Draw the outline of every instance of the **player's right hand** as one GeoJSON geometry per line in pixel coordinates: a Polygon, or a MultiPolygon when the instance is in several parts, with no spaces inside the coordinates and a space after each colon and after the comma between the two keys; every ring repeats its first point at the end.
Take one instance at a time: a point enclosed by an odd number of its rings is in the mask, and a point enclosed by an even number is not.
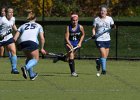
{"type": "Polygon", "coordinates": [[[41,53],[44,55],[48,54],[46,53],[48,52],[43,49],[41,49],[41,53]]]}
{"type": "Polygon", "coordinates": [[[91,39],[95,39],[95,35],[90,36],[93,38],[91,39]]]}

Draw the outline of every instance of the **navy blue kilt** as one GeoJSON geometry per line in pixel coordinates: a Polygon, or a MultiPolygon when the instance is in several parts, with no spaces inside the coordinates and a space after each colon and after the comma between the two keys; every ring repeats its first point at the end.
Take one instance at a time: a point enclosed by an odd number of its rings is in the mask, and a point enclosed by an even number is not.
{"type": "Polygon", "coordinates": [[[95,41],[96,43],[97,48],[110,48],[110,41],[95,41]]]}
{"type": "Polygon", "coordinates": [[[24,41],[26,42],[21,42],[19,45],[19,50],[22,50],[25,51],[23,50],[27,51],[25,50],[29,51],[33,51],[39,48],[39,46],[36,42],[30,41],[24,41]]]}
{"type": "Polygon", "coordinates": [[[6,46],[12,43],[14,43],[14,39],[12,38],[8,39],[10,40],[4,41],[0,41],[0,46],[6,46]]]}

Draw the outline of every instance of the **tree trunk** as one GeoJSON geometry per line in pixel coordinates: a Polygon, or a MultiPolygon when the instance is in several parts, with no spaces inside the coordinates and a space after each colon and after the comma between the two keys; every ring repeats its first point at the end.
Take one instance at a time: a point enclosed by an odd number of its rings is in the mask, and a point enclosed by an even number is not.
{"type": "Polygon", "coordinates": [[[108,8],[110,5],[110,0],[106,0],[106,4],[108,8]]]}

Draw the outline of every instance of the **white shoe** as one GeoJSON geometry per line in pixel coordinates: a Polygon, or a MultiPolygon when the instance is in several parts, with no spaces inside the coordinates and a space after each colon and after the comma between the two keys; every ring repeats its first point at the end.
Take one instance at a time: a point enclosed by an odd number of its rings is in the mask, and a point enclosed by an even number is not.
{"type": "Polygon", "coordinates": [[[71,76],[76,77],[78,77],[78,74],[75,72],[74,71],[71,75],[71,76]]]}

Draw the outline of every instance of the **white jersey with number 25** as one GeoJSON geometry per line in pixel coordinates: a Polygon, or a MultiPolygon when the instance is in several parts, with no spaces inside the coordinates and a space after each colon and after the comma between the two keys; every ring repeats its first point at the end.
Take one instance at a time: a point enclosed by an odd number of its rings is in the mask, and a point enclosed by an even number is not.
{"type": "Polygon", "coordinates": [[[26,23],[22,25],[18,28],[18,30],[20,33],[21,34],[18,42],[21,43],[21,42],[30,41],[37,42],[35,43],[39,44],[38,38],[38,34],[40,33],[44,33],[43,30],[42,26],[39,24],[33,21],[26,23]]]}
{"type": "MultiPolygon", "coordinates": [[[[105,17],[107,18],[101,19],[100,17],[96,17],[94,20],[93,25],[95,27],[97,35],[99,33],[101,33],[105,30],[109,29],[111,26],[112,24],[113,26],[114,22],[112,18],[113,17],[107,16],[105,17]]],[[[107,32],[97,38],[96,41],[110,41],[110,34],[111,33],[107,32]]]]}

